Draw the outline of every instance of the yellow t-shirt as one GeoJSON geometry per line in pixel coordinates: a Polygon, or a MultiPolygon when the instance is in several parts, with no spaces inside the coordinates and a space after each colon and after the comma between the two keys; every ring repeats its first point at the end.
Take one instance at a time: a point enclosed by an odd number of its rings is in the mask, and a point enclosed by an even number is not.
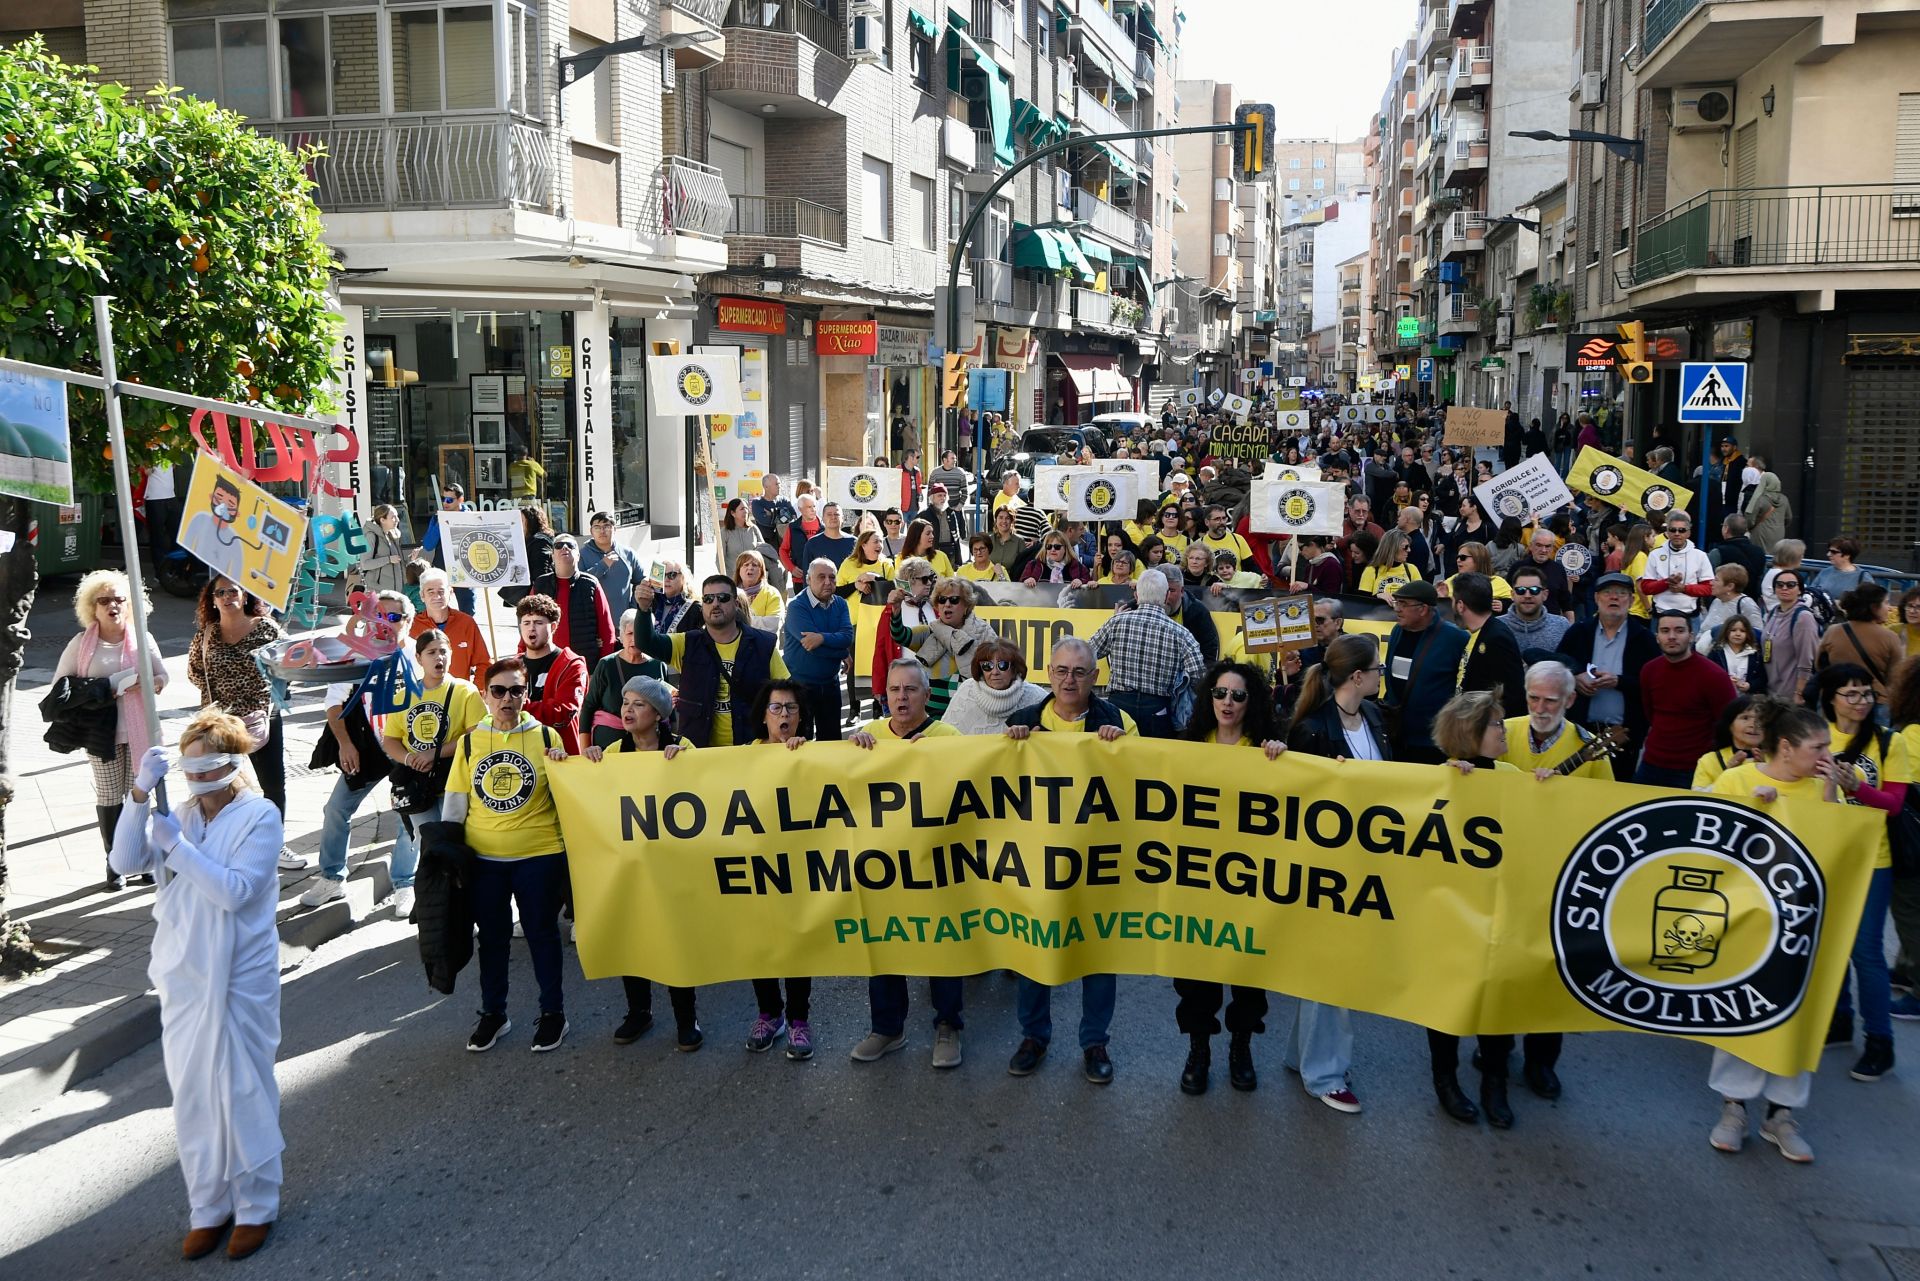
{"type": "MultiPolygon", "coordinates": [[[[1065,720],[1055,715],[1053,702],[1049,700],[1042,709],[1040,720],[1042,729],[1053,732],[1084,732],[1086,728],[1086,717],[1071,721],[1065,720]]],[[[1124,735],[1138,735],[1137,725],[1129,713],[1121,711],[1124,735]]]]}
{"type": "MultiPolygon", "coordinates": [[[[603,749],[603,755],[609,755],[625,753],[629,751],[625,738],[616,741],[603,749]]],[[[694,745],[684,738],[676,738],[675,743],[679,748],[691,750],[694,745]]]]}
{"type": "Polygon", "coordinates": [[[407,752],[425,751],[454,742],[487,717],[485,707],[477,690],[470,682],[449,676],[435,689],[425,691],[403,711],[386,715],[382,733],[385,737],[401,741],[407,752]]]}
{"type": "Polygon", "coordinates": [[[1134,548],[1138,548],[1154,531],[1152,524],[1144,524],[1133,521],[1124,521],[1121,525],[1121,531],[1124,536],[1134,548]]]}
{"type": "Polygon", "coordinates": [[[991,561],[985,570],[976,567],[972,562],[968,561],[960,566],[956,572],[956,576],[965,581],[1010,581],[1005,567],[991,561]]]}
{"type": "Polygon", "coordinates": [[[1714,749],[1701,756],[1697,762],[1692,784],[1692,790],[1702,792],[1712,792],[1716,783],[1727,771],[1736,749],[1714,749]]]}
{"type": "Polygon", "coordinates": [[[1221,551],[1231,551],[1241,561],[1251,560],[1253,555],[1251,547],[1243,537],[1230,530],[1223,538],[1217,539],[1210,534],[1202,536],[1201,541],[1212,553],[1216,554],[1221,551]]]}
{"type": "MultiPolygon", "coordinates": [[[[1531,747],[1529,716],[1516,716],[1505,721],[1508,750],[1499,760],[1527,773],[1543,768],[1555,769],[1574,756],[1589,738],[1583,738],[1572,723],[1567,723],[1553,743],[1543,753],[1535,754],[1531,747]]],[[[1591,760],[1572,770],[1572,776],[1613,781],[1614,775],[1606,760],[1591,760]]]]}
{"type": "Polygon", "coordinates": [[[565,848],[547,778],[548,761],[545,754],[550,746],[562,746],[560,735],[527,716],[513,732],[501,732],[489,721],[473,728],[456,751],[446,793],[461,793],[471,797],[465,822],[465,838],[476,854],[484,858],[506,860],[561,853],[565,848]]]}
{"type": "Polygon", "coordinates": [[[1371,595],[1383,589],[1396,588],[1409,582],[1422,581],[1422,576],[1418,569],[1409,563],[1396,566],[1382,567],[1368,566],[1363,572],[1358,591],[1363,595],[1371,595]]]}
{"type": "Polygon", "coordinates": [[[854,556],[849,556],[841,565],[837,575],[836,586],[847,586],[855,583],[862,574],[872,573],[884,583],[890,583],[894,575],[893,562],[885,558],[869,563],[862,562],[854,556]]]}
{"type": "MultiPolygon", "coordinates": [[[[1906,732],[1889,734],[1886,752],[1882,756],[1878,734],[1872,736],[1853,765],[1855,772],[1867,785],[1880,788],[1899,783],[1914,784],[1906,732]]],[[[1876,854],[1875,869],[1892,866],[1890,838],[1884,825],[1880,829],[1879,847],[1876,854]]],[[[1846,747],[1850,736],[1845,735],[1838,726],[1830,724],[1830,733],[1836,758],[1846,747]]],[[[1862,804],[1857,799],[1845,797],[1848,804],[1862,804]]]]}
{"type": "Polygon", "coordinates": [[[924,557],[930,564],[937,575],[944,578],[954,576],[954,569],[951,562],[945,553],[936,549],[924,557]]]}
{"type": "Polygon", "coordinates": [[[1009,495],[1003,490],[995,495],[990,511],[995,513],[1003,507],[1011,507],[1016,511],[1029,505],[1017,495],[1009,495]]]}
{"type": "Polygon", "coordinates": [[[1097,580],[1096,585],[1103,586],[1129,586],[1133,584],[1134,579],[1130,578],[1123,583],[1117,583],[1110,572],[1097,580]]]}
{"type": "MultiPolygon", "coordinates": [[[[1250,736],[1243,733],[1240,739],[1236,745],[1246,747],[1261,748],[1263,744],[1250,736]]],[[[1208,731],[1204,741],[1208,743],[1218,745],[1218,730],[1208,731]]]]}
{"type": "MultiPolygon", "coordinates": [[[[869,734],[877,740],[897,742],[910,741],[901,739],[893,730],[890,718],[881,718],[869,722],[861,727],[861,731],[869,734]]],[[[931,738],[953,736],[961,736],[961,732],[951,725],[938,721],[931,721],[919,733],[920,738],[931,738]]]]}
{"type": "MultiPolygon", "coordinates": [[[[721,669],[715,700],[712,728],[709,738],[709,747],[733,746],[733,733],[730,679],[740,640],[737,635],[733,641],[715,646],[721,669]]],[[[673,633],[670,638],[672,646],[670,665],[676,670],[683,671],[688,633],[673,633]]],[[[770,655],[769,679],[787,679],[791,675],[777,645],[770,655]]]]}
{"type": "Polygon", "coordinates": [[[1158,535],[1166,548],[1169,562],[1174,561],[1182,557],[1190,541],[1187,536],[1176,533],[1162,533],[1158,535]]]}
{"type": "Polygon", "coordinates": [[[765,585],[747,602],[749,614],[755,617],[774,617],[779,615],[784,607],[784,603],[778,591],[769,585],[765,585]]]}
{"type": "Polygon", "coordinates": [[[1824,782],[1815,775],[1793,783],[1781,782],[1764,774],[1757,763],[1750,762],[1724,771],[1711,787],[1712,794],[1752,800],[1754,789],[1761,787],[1773,788],[1783,798],[1813,801],[1821,801],[1823,794],[1824,782]]]}
{"type": "MultiPolygon", "coordinates": [[[[1494,599],[1512,599],[1511,586],[1505,578],[1495,575],[1487,575],[1494,599]]],[[[1459,576],[1457,573],[1446,581],[1449,597],[1453,592],[1459,576]]]]}
{"type": "Polygon", "coordinates": [[[1625,567],[1623,572],[1634,582],[1634,597],[1630,607],[1630,615],[1645,619],[1652,617],[1652,609],[1650,601],[1640,590],[1639,584],[1645,572],[1647,561],[1647,554],[1643,552],[1638,554],[1625,567]]]}

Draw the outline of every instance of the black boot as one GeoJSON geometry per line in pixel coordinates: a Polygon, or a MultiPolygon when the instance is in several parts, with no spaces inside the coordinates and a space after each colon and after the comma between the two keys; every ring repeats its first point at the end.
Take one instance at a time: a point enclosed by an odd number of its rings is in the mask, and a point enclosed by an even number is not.
{"type": "Polygon", "coordinates": [[[105,886],[106,892],[117,892],[123,888],[125,882],[112,867],[110,859],[115,829],[123,806],[96,806],[97,822],[108,859],[106,869],[105,886]]]}
{"type": "Polygon", "coordinates": [[[1895,1059],[1892,1038],[1870,1035],[1865,1038],[1865,1050],[1850,1071],[1851,1079],[1867,1082],[1877,1081],[1893,1068],[1895,1059]]]}
{"type": "Polygon", "coordinates": [[[1434,1086],[1439,1103],[1445,1113],[1455,1120],[1465,1123],[1473,1123],[1477,1121],[1480,1112],[1459,1087],[1456,1077],[1451,1071],[1434,1076],[1434,1086]]]}
{"type": "Polygon", "coordinates": [[[1196,1096],[1204,1094],[1209,1087],[1210,1057],[1209,1037],[1202,1035],[1192,1035],[1190,1051],[1180,1077],[1180,1088],[1183,1093],[1196,1096]]]}
{"type": "Polygon", "coordinates": [[[1234,1089],[1243,1092],[1251,1092],[1257,1088],[1257,1077],[1251,1053],[1251,1033],[1240,1032],[1232,1035],[1229,1053],[1229,1075],[1230,1083],[1234,1089]]]}
{"type": "Polygon", "coordinates": [[[1490,1126],[1499,1129],[1510,1129],[1514,1122],[1514,1116],[1508,1100],[1507,1081],[1504,1076],[1483,1076],[1481,1084],[1481,1107],[1490,1126]]]}

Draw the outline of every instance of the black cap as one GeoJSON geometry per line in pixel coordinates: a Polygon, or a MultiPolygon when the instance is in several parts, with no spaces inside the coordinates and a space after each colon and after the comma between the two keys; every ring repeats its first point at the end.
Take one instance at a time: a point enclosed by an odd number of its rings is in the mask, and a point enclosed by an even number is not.
{"type": "Polygon", "coordinates": [[[1719,438],[1718,443],[1724,445],[1738,445],[1737,439],[1731,433],[1724,433],[1719,438]]]}
{"type": "Polygon", "coordinates": [[[1600,591],[1610,587],[1620,587],[1631,592],[1634,588],[1634,584],[1630,576],[1615,571],[1601,575],[1595,582],[1594,587],[1596,594],[1600,591]]]}
{"type": "Polygon", "coordinates": [[[1434,585],[1425,581],[1411,581],[1404,584],[1395,591],[1394,600],[1408,600],[1436,607],[1440,601],[1434,585]]]}

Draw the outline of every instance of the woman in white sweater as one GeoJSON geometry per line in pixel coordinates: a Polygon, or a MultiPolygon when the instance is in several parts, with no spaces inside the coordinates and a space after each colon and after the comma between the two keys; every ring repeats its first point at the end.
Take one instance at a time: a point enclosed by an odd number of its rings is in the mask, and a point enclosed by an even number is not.
{"type": "Polygon", "coordinates": [[[1026,680],[1028,667],[1020,647],[1005,638],[996,637],[975,646],[971,664],[971,678],[958,686],[941,720],[966,735],[992,735],[1004,732],[1009,717],[1015,712],[1042,702],[1048,690],[1026,680]]]}

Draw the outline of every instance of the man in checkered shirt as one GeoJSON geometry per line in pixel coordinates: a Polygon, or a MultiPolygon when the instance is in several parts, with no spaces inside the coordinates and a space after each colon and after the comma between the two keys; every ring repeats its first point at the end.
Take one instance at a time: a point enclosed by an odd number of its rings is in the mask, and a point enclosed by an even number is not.
{"type": "Polygon", "coordinates": [[[1151,569],[1140,575],[1135,588],[1136,607],[1118,612],[1097,630],[1090,642],[1096,658],[1107,660],[1110,672],[1107,698],[1134,718],[1141,735],[1158,738],[1176,737],[1171,696],[1176,678],[1183,673],[1196,692],[1206,670],[1204,655],[1191,633],[1168,613],[1170,583],[1163,569],[1151,569]]]}

